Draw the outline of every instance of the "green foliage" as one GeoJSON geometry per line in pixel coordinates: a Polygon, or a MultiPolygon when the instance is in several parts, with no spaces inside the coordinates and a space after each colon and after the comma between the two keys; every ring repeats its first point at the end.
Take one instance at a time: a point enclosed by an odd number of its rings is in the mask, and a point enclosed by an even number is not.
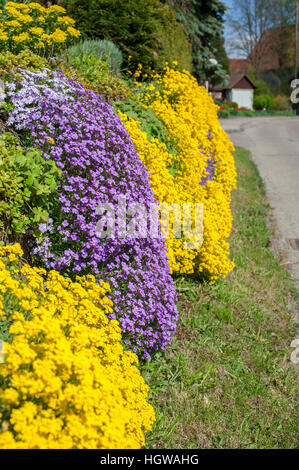
{"type": "Polygon", "coordinates": [[[159,62],[158,69],[162,67],[166,61],[170,64],[174,61],[178,61],[178,69],[180,70],[184,69],[189,71],[193,71],[192,58],[192,48],[191,43],[189,43],[187,34],[185,30],[178,22],[173,11],[169,8],[166,7],[160,10],[159,15],[156,16],[155,20],[157,32],[157,39],[159,46],[159,62]]]}
{"type": "Polygon", "coordinates": [[[284,95],[277,95],[274,99],[274,109],[277,110],[290,110],[291,108],[290,99],[288,96],[284,95]]]}
{"type": "Polygon", "coordinates": [[[253,83],[255,84],[256,88],[254,92],[255,97],[256,96],[261,95],[271,95],[271,91],[269,87],[269,86],[265,80],[258,78],[257,77],[252,66],[250,69],[248,73],[248,76],[253,83]]]}
{"type": "Polygon", "coordinates": [[[264,109],[268,110],[273,109],[274,105],[274,100],[271,96],[266,94],[262,94],[254,97],[254,109],[264,109]]]}
{"type": "Polygon", "coordinates": [[[79,43],[68,48],[67,53],[68,60],[72,63],[76,57],[88,54],[92,55],[99,59],[108,61],[110,72],[116,74],[120,73],[123,60],[122,52],[120,50],[112,41],[106,40],[84,40],[79,43]]]}
{"type": "Polygon", "coordinates": [[[217,61],[222,67],[225,72],[229,75],[230,74],[230,70],[229,59],[226,53],[225,46],[225,41],[223,36],[222,36],[215,38],[215,41],[213,42],[214,52],[214,56],[217,61]]]}
{"type": "Polygon", "coordinates": [[[187,33],[192,46],[193,67],[195,75],[201,83],[207,78],[212,84],[219,83],[223,83],[226,81],[228,69],[228,61],[223,44],[223,18],[226,8],[224,4],[218,0],[211,0],[207,2],[206,0],[160,0],[170,5],[174,10],[179,21],[183,26],[187,33]],[[209,62],[212,57],[216,58],[218,64],[213,64],[209,62]]]}
{"type": "Polygon", "coordinates": [[[234,102],[226,102],[225,104],[229,107],[235,109],[239,108],[238,107],[238,103],[234,102]]]}
{"type": "Polygon", "coordinates": [[[180,68],[184,68],[190,71],[192,67],[191,47],[184,29],[178,22],[173,12],[157,0],[109,0],[65,0],[64,5],[69,13],[76,21],[77,26],[85,37],[90,38],[108,39],[114,42],[124,54],[125,66],[130,67],[132,71],[136,70],[140,62],[143,66],[144,73],[154,69],[159,71],[163,68],[165,60],[169,61],[178,60],[180,68]]]}
{"type": "Polygon", "coordinates": [[[295,335],[295,331],[290,310],[290,289],[294,285],[289,275],[269,247],[269,230],[266,223],[267,205],[263,183],[247,151],[238,148],[235,155],[238,178],[237,190],[232,193],[232,207],[234,218],[234,228],[231,235],[231,255],[236,265],[232,275],[212,285],[201,284],[191,276],[176,279],[175,283],[179,296],[179,318],[177,332],[173,344],[154,361],[140,365],[143,376],[150,387],[150,400],[154,407],[157,418],[152,432],[147,435],[146,449],[243,448],[298,448],[298,425],[295,421],[298,391],[298,373],[289,359],[291,353],[290,344],[295,335]]]}
{"type": "Polygon", "coordinates": [[[218,112],[218,117],[221,118],[227,118],[231,115],[230,114],[229,110],[225,109],[219,109],[218,112]]]}
{"type": "Polygon", "coordinates": [[[140,122],[140,127],[147,135],[149,142],[153,138],[157,139],[165,144],[169,153],[173,153],[177,152],[176,145],[174,141],[170,137],[163,123],[156,115],[151,109],[144,107],[141,103],[137,101],[131,100],[132,101],[119,102],[115,102],[114,105],[115,110],[118,110],[135,120],[140,122]]]}
{"type": "Polygon", "coordinates": [[[62,58],[61,68],[67,76],[75,78],[79,82],[83,83],[86,88],[90,89],[100,94],[109,101],[131,99],[133,96],[132,92],[122,79],[110,73],[109,66],[107,62],[99,59],[92,54],[83,52],[77,56],[72,54],[62,58]]]}
{"type": "Polygon", "coordinates": [[[47,59],[41,57],[35,54],[28,49],[23,49],[19,54],[14,54],[8,51],[0,53],[0,77],[4,80],[8,80],[13,74],[13,78],[16,79],[16,71],[17,67],[32,71],[42,70],[48,66],[49,69],[50,65],[47,59]]]}
{"type": "Polygon", "coordinates": [[[10,241],[10,242],[19,241],[29,228],[30,228],[37,237],[38,232],[37,228],[39,223],[47,221],[50,207],[52,203],[54,192],[61,174],[61,170],[57,168],[55,162],[45,159],[40,152],[34,149],[27,151],[19,145],[15,137],[8,133],[0,136],[0,239],[5,242],[10,241]]]}
{"type": "Polygon", "coordinates": [[[271,91],[272,95],[280,94],[290,96],[290,83],[294,76],[294,71],[293,67],[284,67],[286,68],[275,70],[271,70],[263,71],[260,75],[263,80],[267,83],[271,91]]]}

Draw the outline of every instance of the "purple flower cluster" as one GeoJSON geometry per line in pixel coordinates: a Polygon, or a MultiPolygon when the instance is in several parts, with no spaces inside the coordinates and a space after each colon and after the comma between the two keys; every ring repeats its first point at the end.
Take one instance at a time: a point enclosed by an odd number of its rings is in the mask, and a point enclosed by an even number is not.
{"type": "MultiPolygon", "coordinates": [[[[209,151],[209,157],[206,161],[205,174],[206,175],[202,177],[200,184],[200,186],[204,186],[205,185],[207,181],[212,181],[214,177],[215,167],[215,161],[214,159],[211,151],[209,151]]],[[[211,138],[211,133],[209,132],[207,136],[207,139],[210,140],[211,138]]],[[[205,152],[201,152],[204,156],[205,154],[205,152]]],[[[200,144],[198,148],[202,148],[200,144]]]]}
{"type": "Polygon", "coordinates": [[[122,328],[124,341],[130,349],[148,359],[153,351],[164,348],[170,343],[175,332],[178,315],[176,304],[176,294],[167,259],[165,245],[163,238],[121,236],[117,229],[115,238],[99,238],[96,233],[99,216],[97,209],[101,204],[110,203],[118,211],[119,195],[125,195],[127,204],[140,203],[149,209],[154,200],[145,166],[140,159],[126,130],[110,105],[102,102],[99,96],[92,92],[84,90],[82,85],[65,78],[62,73],[39,72],[35,73],[22,72],[23,80],[17,87],[11,86],[7,93],[14,107],[9,118],[9,123],[19,129],[25,129],[31,136],[34,145],[41,149],[45,157],[53,159],[63,171],[63,179],[58,189],[60,208],[52,214],[54,228],[47,236],[45,247],[41,244],[35,251],[42,256],[43,250],[51,254],[54,260],[44,259],[47,265],[69,275],[93,273],[100,279],[109,282],[112,288],[111,297],[114,303],[114,310],[122,328]]]}
{"type": "MultiPolygon", "coordinates": [[[[210,157],[206,162],[206,166],[205,171],[206,175],[202,177],[200,184],[202,186],[204,186],[205,185],[207,181],[212,181],[214,176],[215,166],[215,162],[213,157],[214,156],[210,155],[210,157]]],[[[210,153],[211,154],[211,151],[210,153]]]]}

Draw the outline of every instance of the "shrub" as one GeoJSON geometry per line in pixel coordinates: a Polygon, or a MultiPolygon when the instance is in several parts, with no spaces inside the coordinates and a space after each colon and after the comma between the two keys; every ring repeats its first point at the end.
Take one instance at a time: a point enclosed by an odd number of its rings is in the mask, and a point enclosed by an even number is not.
{"type": "Polygon", "coordinates": [[[122,52],[120,50],[112,41],[106,40],[85,40],[72,46],[66,51],[67,55],[67,59],[70,64],[73,64],[75,60],[80,56],[92,55],[99,59],[108,61],[110,72],[115,74],[119,74],[120,72],[123,60],[122,52]]]}
{"type": "Polygon", "coordinates": [[[146,401],[148,388],[135,365],[137,358],[134,354],[124,351],[120,343],[121,333],[117,320],[108,320],[107,316],[113,311],[112,302],[106,297],[110,286],[105,283],[95,284],[93,277],[79,278],[74,283],[53,271],[49,273],[26,265],[19,267],[18,255],[23,255],[19,245],[0,247],[0,337],[3,337],[3,326],[8,325],[7,339],[5,345],[5,364],[0,364],[0,448],[34,449],[77,448],[111,449],[116,448],[138,448],[144,445],[144,432],[151,429],[154,418],[154,411],[146,401]]]}
{"type": "Polygon", "coordinates": [[[64,177],[59,196],[61,207],[53,214],[54,228],[49,234],[53,255],[49,262],[49,245],[47,240],[46,258],[41,245],[40,255],[51,267],[71,276],[93,273],[101,279],[108,280],[113,288],[111,294],[114,304],[114,309],[122,328],[125,343],[135,351],[139,351],[148,359],[153,351],[166,347],[170,342],[175,330],[178,313],[175,305],[176,295],[169,269],[163,237],[152,238],[142,229],[137,238],[128,234],[123,235],[116,216],[114,236],[105,238],[96,237],[97,223],[102,219],[96,209],[108,203],[117,215],[122,213],[118,198],[125,194],[127,205],[141,203],[150,212],[154,199],[146,170],[135,150],[131,139],[110,105],[102,102],[98,96],[60,74],[34,73],[23,72],[23,82],[9,94],[15,107],[8,121],[19,129],[27,129],[27,135],[33,139],[33,145],[42,150],[44,156],[53,160],[62,168],[64,177]]]}
{"type": "Polygon", "coordinates": [[[219,117],[221,118],[225,118],[229,117],[230,114],[228,110],[224,109],[219,109],[218,114],[219,117]]]}
{"type": "Polygon", "coordinates": [[[173,154],[169,153],[165,144],[153,139],[149,143],[146,136],[138,127],[137,123],[122,117],[140,156],[144,161],[150,175],[151,184],[156,198],[159,202],[176,203],[192,202],[203,203],[204,224],[203,243],[200,247],[201,238],[198,233],[193,241],[197,244],[195,249],[185,249],[186,238],[177,239],[170,236],[166,239],[167,251],[172,271],[182,273],[196,273],[212,282],[231,271],[234,265],[229,259],[229,246],[227,241],[232,227],[232,216],[230,207],[231,191],[236,182],[236,171],[232,154],[233,146],[218,122],[216,106],[204,87],[200,87],[195,79],[187,72],[180,72],[167,67],[163,76],[157,78],[155,82],[140,88],[140,100],[148,107],[153,110],[165,125],[168,135],[175,140],[177,151],[173,154]]]}
{"type": "Polygon", "coordinates": [[[272,97],[269,95],[259,95],[254,97],[254,109],[266,109],[268,110],[273,109],[274,105],[274,101],[272,97]]]}
{"type": "Polygon", "coordinates": [[[111,40],[120,48],[124,55],[125,67],[129,67],[134,72],[140,62],[143,66],[143,70],[146,74],[152,69],[162,69],[166,59],[170,62],[178,60],[180,68],[192,69],[192,62],[191,46],[184,28],[180,25],[171,9],[167,6],[162,5],[159,0],[115,0],[111,3],[111,0],[65,0],[64,4],[71,15],[75,18],[80,30],[85,37],[93,39],[95,38],[111,40]]]}
{"type": "Polygon", "coordinates": [[[28,49],[25,49],[17,54],[15,54],[9,51],[2,51],[0,54],[0,75],[1,79],[5,81],[14,79],[18,76],[17,71],[18,68],[23,68],[32,71],[42,70],[46,68],[50,65],[47,59],[41,57],[34,53],[28,49]]]}
{"type": "Polygon", "coordinates": [[[15,53],[20,52],[24,47],[43,55],[50,56],[55,52],[66,46],[75,38],[80,37],[80,32],[74,28],[74,20],[65,15],[65,10],[62,6],[54,5],[46,8],[35,2],[31,2],[28,4],[8,1],[5,5],[0,17],[0,49],[5,50],[9,50],[15,53]]]}
{"type": "Polygon", "coordinates": [[[289,97],[285,95],[277,95],[274,99],[274,109],[277,110],[291,110],[291,106],[289,97]]]}
{"type": "Polygon", "coordinates": [[[49,211],[53,205],[54,191],[57,186],[61,171],[56,166],[56,162],[45,160],[40,151],[33,149],[27,151],[19,145],[15,137],[10,134],[0,135],[0,239],[3,241],[17,241],[22,239],[21,235],[24,235],[29,228],[34,232],[35,236],[39,235],[38,227],[39,223],[48,221],[49,211]]]}
{"type": "Polygon", "coordinates": [[[234,109],[238,108],[238,103],[234,102],[227,102],[225,103],[227,107],[234,109]]]}
{"type": "Polygon", "coordinates": [[[188,36],[184,28],[179,23],[172,9],[166,6],[162,8],[160,6],[155,13],[154,17],[156,33],[158,61],[156,69],[161,70],[166,63],[172,64],[175,60],[177,63],[179,70],[187,70],[191,72],[193,68],[192,59],[192,46],[188,39],[188,36]]]}
{"type": "Polygon", "coordinates": [[[115,100],[126,100],[132,98],[133,96],[132,92],[122,79],[110,73],[109,71],[107,62],[99,59],[93,55],[88,53],[82,53],[81,55],[68,57],[68,65],[62,64],[61,68],[67,77],[73,77],[77,81],[84,84],[85,87],[96,92],[109,102],[115,100]]]}

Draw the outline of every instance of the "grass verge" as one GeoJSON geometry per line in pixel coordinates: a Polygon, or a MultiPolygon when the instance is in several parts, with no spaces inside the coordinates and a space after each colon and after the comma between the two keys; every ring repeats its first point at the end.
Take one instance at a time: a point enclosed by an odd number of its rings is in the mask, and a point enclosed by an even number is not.
{"type": "Polygon", "coordinates": [[[234,224],[231,236],[231,255],[236,265],[234,272],[228,278],[220,280],[213,286],[200,283],[195,279],[175,280],[180,296],[179,306],[180,314],[176,338],[171,348],[163,355],[158,356],[154,362],[142,365],[142,373],[151,388],[151,401],[156,411],[156,422],[153,430],[147,437],[147,448],[187,448],[296,448],[298,440],[297,373],[289,358],[291,353],[290,344],[296,335],[289,306],[290,292],[293,286],[289,275],[271,251],[269,243],[270,232],[266,224],[266,216],[269,209],[262,181],[246,149],[237,148],[235,155],[238,173],[238,189],[234,191],[232,204],[234,224]]]}

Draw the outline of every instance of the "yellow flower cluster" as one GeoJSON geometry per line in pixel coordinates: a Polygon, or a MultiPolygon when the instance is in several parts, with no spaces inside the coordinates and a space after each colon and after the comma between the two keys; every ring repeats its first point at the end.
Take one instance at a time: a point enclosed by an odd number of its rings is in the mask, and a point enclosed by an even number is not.
{"type": "Polygon", "coordinates": [[[53,271],[48,272],[26,265],[20,266],[19,257],[23,252],[18,244],[0,248],[0,321],[10,320],[11,343],[5,343],[5,363],[0,364],[0,430],[0,448],[97,448],[138,448],[144,444],[144,432],[150,429],[154,420],[154,411],[146,401],[148,389],[135,365],[137,358],[134,354],[124,351],[120,343],[121,333],[117,320],[108,320],[107,316],[113,311],[111,302],[106,295],[110,285],[103,283],[97,285],[93,276],[78,278],[75,283],[53,271]]]}
{"type": "MultiPolygon", "coordinates": [[[[236,171],[232,152],[234,148],[227,135],[222,129],[218,120],[216,106],[204,87],[200,87],[195,78],[185,71],[180,72],[166,66],[163,76],[155,75],[155,81],[140,88],[140,99],[146,107],[150,107],[165,125],[171,140],[175,142],[177,150],[174,155],[167,152],[166,146],[154,139],[149,142],[145,133],[140,130],[138,123],[123,115],[121,116],[140,156],[147,168],[150,175],[151,184],[157,201],[170,203],[203,203],[203,244],[199,249],[186,249],[185,240],[170,237],[166,240],[171,269],[180,273],[199,273],[203,278],[213,282],[220,276],[224,276],[233,269],[234,264],[229,260],[229,245],[227,241],[232,227],[232,216],[230,207],[231,191],[236,185],[236,171]],[[214,175],[212,180],[201,184],[207,173],[207,159],[213,158],[214,175]]],[[[194,212],[192,223],[194,229],[194,212]]]]}
{"type": "Polygon", "coordinates": [[[80,36],[80,31],[74,28],[74,20],[65,15],[66,11],[63,7],[55,5],[46,8],[36,2],[32,2],[28,4],[13,2],[7,2],[0,16],[0,48],[15,51],[19,51],[21,46],[29,48],[33,50],[50,50],[59,49],[62,44],[67,45],[71,39],[76,38],[80,36]]]}
{"type": "MultiPolygon", "coordinates": [[[[182,202],[188,202],[188,198],[184,191],[180,191],[180,187],[175,182],[173,177],[168,169],[172,162],[173,156],[167,152],[166,144],[160,142],[155,137],[148,141],[146,133],[140,129],[140,123],[132,118],[128,118],[124,113],[118,112],[135,146],[137,152],[147,168],[151,185],[153,191],[157,202],[160,203],[160,214],[162,214],[163,203],[170,205],[177,203],[182,207],[182,202]]],[[[194,258],[196,255],[196,250],[185,250],[186,237],[182,238],[174,238],[174,226],[175,228],[174,219],[176,215],[175,210],[169,212],[169,223],[162,227],[165,234],[168,230],[168,237],[166,238],[167,252],[171,272],[192,273],[194,258]]],[[[183,222],[178,214],[179,222],[183,222]]],[[[193,242],[197,241],[190,237],[193,242]]],[[[164,222],[168,222],[167,217],[164,222]]]]}

